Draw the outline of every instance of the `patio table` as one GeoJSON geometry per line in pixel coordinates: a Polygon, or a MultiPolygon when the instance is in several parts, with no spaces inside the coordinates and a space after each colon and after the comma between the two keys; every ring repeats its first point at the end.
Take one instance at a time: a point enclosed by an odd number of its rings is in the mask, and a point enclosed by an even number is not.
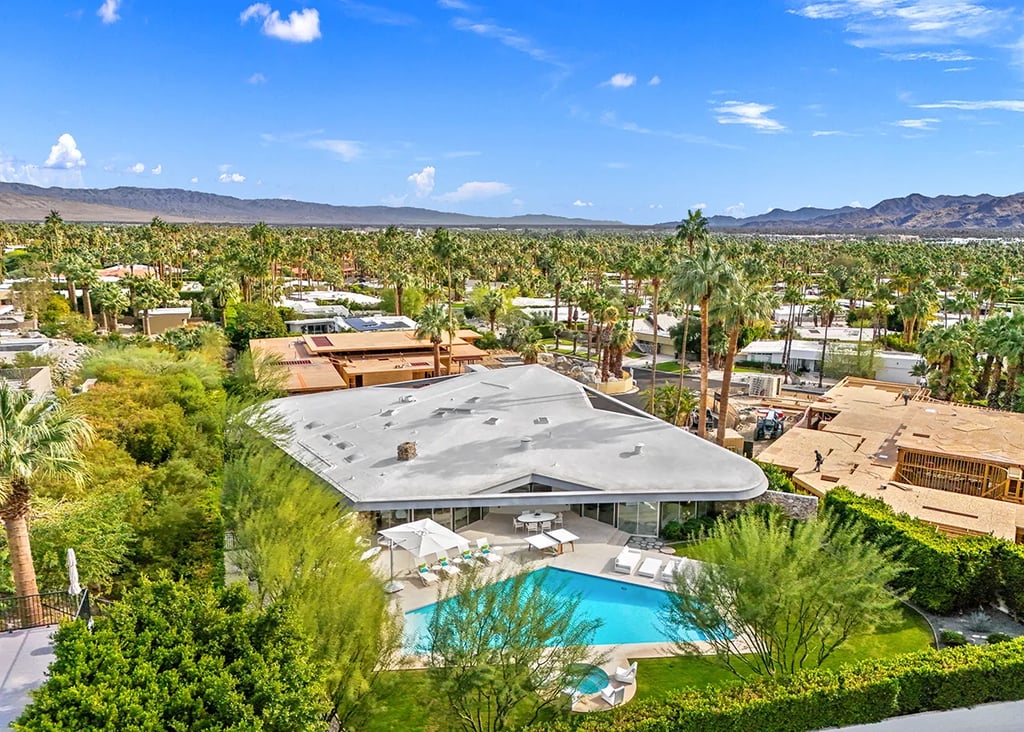
{"type": "Polygon", "coordinates": [[[553,521],[556,517],[555,513],[543,512],[523,512],[518,518],[519,523],[533,524],[553,521]]]}
{"type": "Polygon", "coordinates": [[[558,553],[561,554],[563,545],[568,544],[571,546],[573,551],[575,550],[574,543],[580,537],[565,529],[558,529],[545,532],[547,536],[549,536],[558,542],[558,553]]]}
{"type": "Polygon", "coordinates": [[[559,545],[559,542],[546,534],[539,534],[534,536],[527,536],[525,539],[532,547],[542,551],[553,548],[559,545]]]}

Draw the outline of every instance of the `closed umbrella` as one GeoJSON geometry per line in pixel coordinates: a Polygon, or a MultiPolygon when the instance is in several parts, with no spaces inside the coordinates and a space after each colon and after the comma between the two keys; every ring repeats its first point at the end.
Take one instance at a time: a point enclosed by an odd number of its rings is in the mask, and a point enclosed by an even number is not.
{"type": "Polygon", "coordinates": [[[393,550],[396,545],[407,550],[418,558],[455,549],[465,550],[469,548],[469,541],[431,519],[423,519],[383,530],[379,533],[389,539],[391,555],[390,559],[391,579],[385,586],[386,592],[394,592],[400,590],[402,586],[394,580],[393,550]]]}
{"type": "Polygon", "coordinates": [[[67,566],[69,578],[68,594],[78,596],[83,592],[79,582],[79,577],[76,554],[73,548],[67,548],[67,566]]]}

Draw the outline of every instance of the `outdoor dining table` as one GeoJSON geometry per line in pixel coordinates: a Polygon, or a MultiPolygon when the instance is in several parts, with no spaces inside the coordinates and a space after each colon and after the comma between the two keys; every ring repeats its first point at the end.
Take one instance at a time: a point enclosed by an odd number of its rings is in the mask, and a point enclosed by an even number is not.
{"type": "Polygon", "coordinates": [[[529,544],[534,548],[542,551],[550,549],[555,551],[555,547],[559,546],[559,542],[546,534],[540,534],[532,536],[527,536],[525,540],[529,544]]]}
{"type": "Polygon", "coordinates": [[[523,512],[518,518],[519,523],[533,524],[553,521],[556,517],[555,513],[543,512],[523,512]]]}

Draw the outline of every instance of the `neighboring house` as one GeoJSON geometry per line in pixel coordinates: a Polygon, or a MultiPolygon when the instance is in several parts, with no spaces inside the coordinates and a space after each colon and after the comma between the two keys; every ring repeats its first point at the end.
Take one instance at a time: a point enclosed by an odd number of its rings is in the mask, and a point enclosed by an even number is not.
{"type": "MultiPolygon", "coordinates": [[[[844,379],[822,396],[786,405],[787,410],[804,414],[797,424],[760,453],[759,460],[777,465],[790,474],[798,488],[820,497],[836,486],[844,486],[861,494],[881,498],[895,509],[934,524],[949,535],[991,535],[1024,542],[1024,415],[933,400],[926,396],[926,391],[897,384],[851,378],[844,379]],[[826,458],[820,472],[814,472],[814,450],[826,458]],[[905,406],[904,391],[911,397],[905,406]]],[[[781,407],[785,400],[773,400],[781,407]]]]}
{"type": "Polygon", "coordinates": [[[285,321],[289,333],[296,333],[313,335],[318,334],[347,332],[351,331],[364,332],[372,332],[386,330],[414,330],[418,327],[415,321],[405,316],[383,315],[364,317],[337,317],[315,318],[285,321]]]}
{"type": "MultiPolygon", "coordinates": [[[[358,331],[251,340],[250,348],[253,352],[279,359],[288,372],[284,388],[290,393],[299,393],[387,384],[462,373],[467,365],[481,363],[488,354],[472,344],[481,335],[471,330],[458,330],[451,341],[450,353],[447,337],[440,345],[442,374],[434,374],[433,346],[428,339],[418,339],[411,330],[366,330],[358,331]],[[333,369],[339,378],[331,378],[328,369],[333,369]]],[[[362,319],[364,328],[374,319],[362,319]]]]}
{"type": "Polygon", "coordinates": [[[44,338],[0,338],[0,362],[12,362],[18,353],[26,353],[30,355],[39,357],[47,354],[51,348],[51,344],[49,340],[44,338]]]}
{"type": "Polygon", "coordinates": [[[345,505],[368,514],[381,528],[428,516],[456,531],[495,509],[568,505],[573,512],[613,525],[630,534],[657,536],[663,524],[692,514],[696,503],[753,499],[766,491],[767,480],[756,464],[688,432],[603,395],[549,369],[537,365],[477,372],[439,381],[391,385],[274,400],[268,406],[292,428],[290,436],[267,435],[286,452],[338,491],[345,505]]]}
{"type": "MultiPolygon", "coordinates": [[[[674,356],[676,352],[674,340],[670,332],[670,330],[682,321],[678,318],[668,313],[659,313],[658,318],[658,350],[659,354],[674,356]]],[[[633,331],[636,342],[645,346],[640,349],[647,353],[651,353],[653,349],[654,333],[654,327],[653,318],[649,314],[645,316],[638,316],[633,325],[633,331]]]]}
{"type": "Polygon", "coordinates": [[[158,335],[173,329],[183,327],[187,324],[192,312],[190,306],[172,307],[153,308],[146,311],[138,311],[138,317],[148,319],[150,335],[158,335]]]}
{"type": "Polygon", "coordinates": [[[17,389],[25,389],[30,391],[38,398],[53,392],[51,372],[50,368],[46,366],[25,368],[0,368],[0,382],[5,382],[17,389]]]}
{"type": "MultiPolygon", "coordinates": [[[[878,349],[874,354],[875,378],[881,381],[901,383],[910,385],[918,383],[918,377],[912,373],[915,366],[924,361],[920,355],[912,353],[885,351],[878,349]]],[[[790,357],[790,369],[794,372],[812,372],[817,373],[820,369],[824,340],[793,340],[791,344],[790,357]]],[[[738,360],[766,364],[781,368],[784,362],[783,356],[786,340],[758,340],[750,343],[738,353],[738,360]]],[[[830,338],[826,347],[826,358],[831,358],[835,353],[845,350],[852,354],[856,354],[856,344],[843,341],[834,341],[830,338]]],[[[865,350],[871,344],[866,339],[864,345],[865,350]]]]}

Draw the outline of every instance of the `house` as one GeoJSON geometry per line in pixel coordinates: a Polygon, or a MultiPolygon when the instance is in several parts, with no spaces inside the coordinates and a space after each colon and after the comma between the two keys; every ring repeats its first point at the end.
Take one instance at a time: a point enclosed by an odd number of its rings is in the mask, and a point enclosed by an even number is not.
{"type": "Polygon", "coordinates": [[[41,397],[53,392],[51,369],[47,366],[25,368],[0,368],[0,382],[5,382],[14,389],[31,391],[35,397],[41,397]]]}
{"type": "Polygon", "coordinates": [[[366,330],[251,340],[250,347],[253,352],[279,360],[288,372],[284,389],[294,394],[340,388],[351,388],[400,382],[462,373],[467,365],[482,362],[488,353],[472,345],[481,335],[472,330],[458,330],[449,343],[447,337],[440,345],[442,374],[434,374],[433,344],[427,339],[420,339],[408,330],[366,330]],[[333,369],[340,379],[331,378],[328,369],[333,369]]]}
{"type": "MultiPolygon", "coordinates": [[[[675,343],[670,330],[682,321],[670,313],[658,313],[658,354],[673,356],[676,354],[675,343]]],[[[633,323],[633,331],[636,344],[643,344],[638,346],[638,350],[642,350],[646,353],[650,353],[653,349],[654,335],[654,322],[652,316],[648,315],[644,317],[638,317],[633,323]]]]}
{"type": "MultiPolygon", "coordinates": [[[[803,340],[795,339],[791,342],[789,360],[791,372],[816,372],[820,371],[823,347],[829,364],[837,353],[848,353],[851,360],[856,358],[856,345],[845,341],[834,341],[830,338],[827,346],[823,340],[803,340]]],[[[918,364],[923,363],[921,355],[912,353],[876,350],[871,358],[876,380],[913,385],[918,384],[919,378],[912,373],[918,364]]],[[[738,353],[738,360],[765,364],[781,368],[784,362],[785,340],[760,340],[751,342],[738,353]]],[[[862,351],[866,360],[868,353],[862,351]]]]}
{"type": "Polygon", "coordinates": [[[386,315],[361,317],[336,317],[314,318],[285,321],[289,333],[315,334],[336,333],[352,331],[365,332],[387,330],[415,330],[418,326],[415,321],[405,316],[386,315]]]}
{"type": "Polygon", "coordinates": [[[934,400],[924,390],[893,383],[851,378],[844,379],[823,395],[789,407],[804,416],[795,425],[758,455],[760,461],[775,464],[791,475],[796,487],[820,497],[836,486],[844,486],[864,495],[880,498],[897,510],[927,521],[949,535],[989,535],[1024,542],[1024,415],[934,400]],[[820,472],[814,471],[814,450],[825,456],[820,472]]]}
{"type": "Polygon", "coordinates": [[[190,306],[170,307],[152,308],[147,311],[139,311],[139,317],[148,320],[148,331],[150,335],[158,335],[173,329],[183,327],[187,324],[192,312],[190,306]]]}
{"type": "Polygon", "coordinates": [[[536,365],[490,371],[474,371],[455,378],[387,385],[273,400],[268,408],[293,430],[289,436],[268,435],[279,447],[337,491],[344,504],[367,514],[381,527],[427,517],[457,530],[493,511],[518,507],[567,506],[579,515],[605,522],[631,534],[656,536],[664,524],[692,514],[696,503],[744,500],[759,496],[768,488],[765,476],[755,463],[544,367],[536,365]]]}

